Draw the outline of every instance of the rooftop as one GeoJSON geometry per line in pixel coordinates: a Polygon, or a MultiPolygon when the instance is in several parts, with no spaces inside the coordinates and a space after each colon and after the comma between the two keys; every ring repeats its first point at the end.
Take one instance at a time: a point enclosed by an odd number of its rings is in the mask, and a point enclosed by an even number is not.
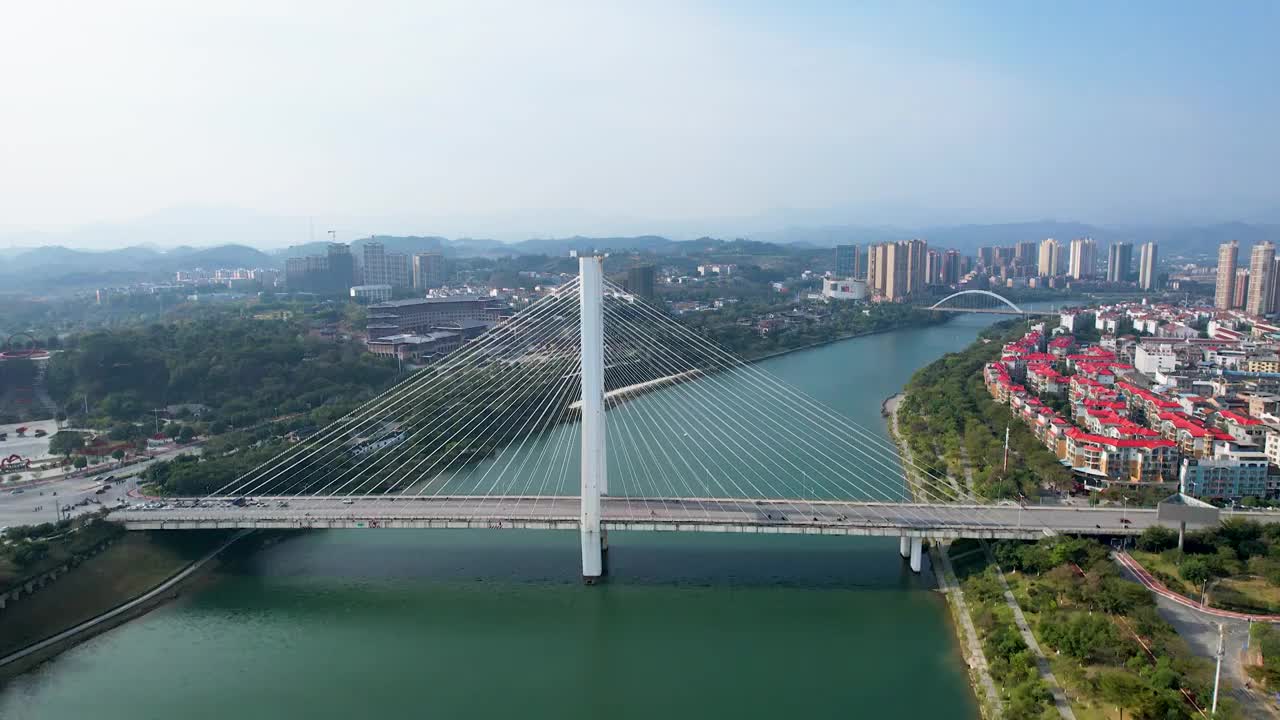
{"type": "Polygon", "coordinates": [[[444,304],[482,301],[487,299],[479,296],[452,296],[450,297],[444,297],[416,298],[396,300],[375,304],[370,306],[370,310],[407,307],[422,304],[444,304]]]}

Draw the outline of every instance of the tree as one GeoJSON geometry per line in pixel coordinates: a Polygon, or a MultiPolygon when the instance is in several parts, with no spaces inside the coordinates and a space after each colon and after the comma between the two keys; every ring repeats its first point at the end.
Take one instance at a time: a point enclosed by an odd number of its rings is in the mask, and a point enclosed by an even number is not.
{"type": "Polygon", "coordinates": [[[1142,532],[1137,541],[1137,548],[1142,551],[1158,553],[1176,546],[1177,540],[1177,534],[1174,530],[1160,526],[1151,526],[1142,532]]]}
{"type": "Polygon", "coordinates": [[[179,432],[177,436],[177,441],[184,443],[190,443],[195,436],[195,433],[192,427],[187,425],[184,425],[179,432]]]}
{"type": "Polygon", "coordinates": [[[88,461],[86,457],[82,455],[76,456],[73,461],[73,466],[78,469],[83,469],[88,465],[88,461]]]}
{"type": "Polygon", "coordinates": [[[50,439],[49,452],[58,455],[62,455],[68,458],[74,453],[84,447],[84,438],[82,433],[72,431],[60,430],[53,435],[50,439]]]}
{"type": "Polygon", "coordinates": [[[126,454],[123,449],[115,449],[111,454],[112,458],[118,461],[123,460],[126,454]]]}
{"type": "Polygon", "coordinates": [[[1105,671],[1098,679],[1099,693],[1103,700],[1115,705],[1122,719],[1125,708],[1136,708],[1141,700],[1140,695],[1145,688],[1140,679],[1125,671],[1105,671]]]}
{"type": "Polygon", "coordinates": [[[1214,575],[1209,564],[1204,558],[1196,556],[1191,556],[1184,559],[1179,568],[1179,572],[1182,577],[1188,581],[1199,585],[1204,583],[1214,575]]]}
{"type": "Polygon", "coordinates": [[[43,558],[48,553],[49,547],[48,543],[43,541],[24,542],[20,545],[12,552],[11,557],[16,564],[23,567],[27,567],[43,558]]]}
{"type": "Polygon", "coordinates": [[[111,440],[124,441],[131,440],[141,434],[142,432],[140,427],[131,422],[118,422],[113,424],[108,434],[111,440]]]}

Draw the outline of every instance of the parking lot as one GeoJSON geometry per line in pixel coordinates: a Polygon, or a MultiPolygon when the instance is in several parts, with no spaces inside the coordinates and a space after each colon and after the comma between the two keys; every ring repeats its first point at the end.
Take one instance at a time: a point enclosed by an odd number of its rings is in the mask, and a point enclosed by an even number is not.
{"type": "Polygon", "coordinates": [[[0,435],[7,434],[7,439],[0,441],[0,457],[6,458],[15,454],[34,461],[51,457],[48,451],[50,438],[58,430],[56,421],[51,419],[24,423],[20,423],[0,425],[0,435]],[[27,429],[24,437],[18,437],[17,429],[25,426],[27,429]],[[37,431],[43,431],[46,435],[42,437],[36,436],[37,431]]]}

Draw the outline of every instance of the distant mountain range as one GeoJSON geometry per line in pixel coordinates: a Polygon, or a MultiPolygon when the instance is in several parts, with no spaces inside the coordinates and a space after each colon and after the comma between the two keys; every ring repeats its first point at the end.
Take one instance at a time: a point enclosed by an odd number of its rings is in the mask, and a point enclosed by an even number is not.
{"type": "MultiPolygon", "coordinates": [[[[513,243],[471,238],[450,239],[438,236],[375,236],[352,241],[352,252],[359,256],[364,245],[375,240],[384,244],[386,252],[409,253],[437,251],[453,257],[496,257],[515,254],[564,255],[571,251],[648,252],[663,254],[689,254],[715,250],[746,253],[777,252],[790,247],[823,248],[842,243],[864,244],[917,237],[925,238],[931,245],[975,253],[979,247],[1053,238],[1064,240],[1087,236],[1104,245],[1118,240],[1139,243],[1154,240],[1161,244],[1161,258],[1211,256],[1219,243],[1237,239],[1243,256],[1254,243],[1264,240],[1280,241],[1280,224],[1225,223],[1196,226],[1098,226],[1073,222],[1039,221],[1021,223],[941,226],[915,229],[886,226],[835,225],[824,227],[800,227],[752,234],[750,240],[725,241],[717,239],[675,240],[661,236],[536,238],[513,243]]],[[[0,249],[0,288],[15,290],[68,290],[169,278],[176,270],[231,268],[283,268],[286,258],[325,253],[325,242],[311,242],[268,253],[243,244],[163,249],[149,246],[135,246],[106,251],[86,251],[55,245],[26,249],[0,249]]]]}
{"type": "Polygon", "coordinates": [[[36,290],[55,288],[70,290],[172,277],[176,271],[198,268],[272,268],[282,265],[280,258],[243,245],[226,245],[212,248],[181,247],[165,250],[143,247],[133,247],[101,252],[79,250],[56,246],[6,251],[0,261],[0,286],[11,289],[36,290]]]}

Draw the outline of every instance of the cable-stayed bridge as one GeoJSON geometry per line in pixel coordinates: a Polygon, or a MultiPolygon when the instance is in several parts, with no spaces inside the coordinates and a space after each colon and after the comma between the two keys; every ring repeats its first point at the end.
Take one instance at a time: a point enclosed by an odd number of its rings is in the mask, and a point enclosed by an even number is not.
{"type": "Polygon", "coordinates": [[[1056,533],[1132,534],[1157,521],[1154,511],[1026,507],[981,503],[933,457],[904,462],[893,443],[744,361],[604,279],[602,256],[581,257],[579,276],[434,365],[418,371],[372,400],[218,489],[156,507],[113,512],[130,529],[259,528],[575,528],[581,535],[583,577],[590,581],[603,574],[608,530],[655,530],[900,536],[903,556],[919,571],[924,537],[1036,537],[1056,533]]]}
{"type": "Polygon", "coordinates": [[[980,313],[1025,316],[1026,317],[1057,314],[1056,310],[1032,309],[1024,309],[997,293],[985,290],[962,290],[951,294],[929,306],[921,305],[917,307],[934,311],[961,313],[980,313]]]}

